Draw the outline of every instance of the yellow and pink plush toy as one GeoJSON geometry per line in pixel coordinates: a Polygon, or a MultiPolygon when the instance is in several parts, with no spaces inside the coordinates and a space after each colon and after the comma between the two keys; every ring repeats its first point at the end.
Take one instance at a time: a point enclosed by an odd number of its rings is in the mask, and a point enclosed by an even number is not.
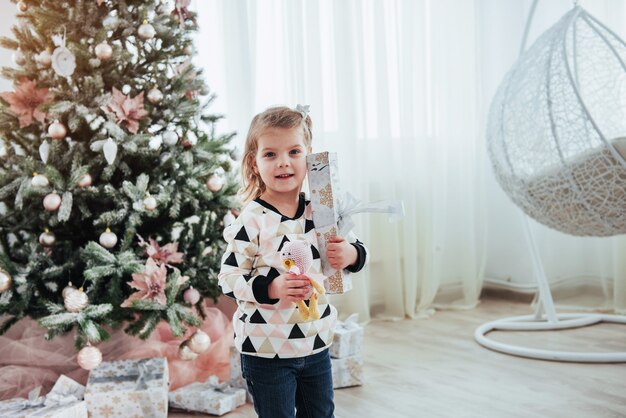
{"type": "MultiPolygon", "coordinates": [[[[294,274],[306,274],[313,262],[313,257],[310,245],[307,241],[293,241],[284,244],[281,253],[281,259],[283,264],[289,273],[294,274]]],[[[311,319],[316,320],[320,318],[320,313],[318,307],[318,294],[313,292],[309,300],[308,307],[302,300],[296,303],[300,315],[303,320],[311,319]]],[[[309,277],[311,284],[319,294],[324,294],[325,290],[322,284],[309,277]]]]}

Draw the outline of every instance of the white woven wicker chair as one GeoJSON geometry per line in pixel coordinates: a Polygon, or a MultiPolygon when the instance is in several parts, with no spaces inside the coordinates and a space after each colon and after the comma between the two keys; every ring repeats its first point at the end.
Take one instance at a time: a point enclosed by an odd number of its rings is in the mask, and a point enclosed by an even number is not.
{"type": "MultiPolygon", "coordinates": [[[[626,233],[626,44],[614,33],[580,7],[576,6],[540,37],[531,48],[524,52],[525,40],[536,4],[535,0],[527,24],[519,59],[503,80],[491,105],[487,130],[488,151],[496,177],[502,188],[527,215],[547,226],[569,234],[584,236],[607,236],[626,233]]],[[[498,351],[531,358],[583,362],[626,362],[626,352],[596,353],[552,351],[520,347],[493,341],[486,334],[494,330],[555,330],[585,326],[602,322],[626,323],[625,316],[594,314],[557,314],[533,236],[524,215],[528,241],[532,255],[534,272],[539,284],[539,302],[535,315],[504,319],[484,324],[475,331],[475,338],[480,344],[498,351]]]]}

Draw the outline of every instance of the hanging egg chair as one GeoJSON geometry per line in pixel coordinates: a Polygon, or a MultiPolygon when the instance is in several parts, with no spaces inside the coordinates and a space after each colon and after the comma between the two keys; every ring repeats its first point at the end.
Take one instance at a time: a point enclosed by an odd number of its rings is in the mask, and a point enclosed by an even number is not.
{"type": "Polygon", "coordinates": [[[487,146],[497,180],[510,198],[530,217],[547,226],[569,234],[583,236],[607,236],[626,233],[626,44],[614,33],[580,7],[575,7],[540,37],[530,49],[523,54],[502,82],[492,103],[487,128],[487,146]]]}
{"type": "MultiPolygon", "coordinates": [[[[528,51],[522,53],[519,59],[503,80],[492,103],[487,128],[487,146],[496,177],[503,189],[528,216],[547,226],[569,234],[583,236],[607,236],[626,233],[626,44],[615,34],[577,5],[540,37],[528,51]]],[[[607,352],[555,351],[508,344],[488,338],[487,334],[493,331],[534,331],[561,330],[592,325],[602,322],[626,324],[626,316],[590,313],[557,314],[539,252],[525,215],[524,224],[535,276],[537,280],[539,300],[534,314],[491,321],[478,327],[475,332],[476,341],[487,348],[504,353],[535,359],[577,362],[626,362],[626,352],[607,352]]],[[[522,51],[532,16],[538,0],[534,0],[526,27],[522,51]]]]}

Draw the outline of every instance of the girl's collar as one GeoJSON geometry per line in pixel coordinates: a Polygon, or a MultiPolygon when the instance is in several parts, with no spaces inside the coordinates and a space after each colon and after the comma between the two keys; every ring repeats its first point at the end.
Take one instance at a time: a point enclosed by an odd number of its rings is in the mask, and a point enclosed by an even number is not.
{"type": "Polygon", "coordinates": [[[304,213],[305,207],[306,205],[304,192],[300,192],[299,199],[298,208],[294,217],[289,217],[282,214],[279,210],[269,203],[259,197],[257,197],[254,201],[266,208],[271,210],[280,215],[288,220],[294,220],[300,218],[304,213]]]}

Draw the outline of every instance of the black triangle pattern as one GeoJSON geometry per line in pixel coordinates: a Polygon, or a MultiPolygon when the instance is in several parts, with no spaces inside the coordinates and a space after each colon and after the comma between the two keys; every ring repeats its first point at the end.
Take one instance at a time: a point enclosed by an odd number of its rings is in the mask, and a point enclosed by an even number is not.
{"type": "Polygon", "coordinates": [[[247,274],[243,275],[244,278],[247,283],[252,277],[252,274],[250,273],[251,274],[247,274]]]}
{"type": "Polygon", "coordinates": [[[246,319],[248,315],[244,313],[239,319],[241,321],[245,322],[245,318],[246,319]]]}
{"type": "Polygon", "coordinates": [[[231,252],[231,253],[224,262],[224,264],[229,265],[235,267],[239,267],[239,266],[236,259],[235,253],[231,252]]]}
{"type": "Polygon", "coordinates": [[[255,311],[250,318],[250,323],[265,324],[266,324],[266,322],[263,317],[258,310],[255,310],[255,311]]]}
{"type": "Polygon", "coordinates": [[[283,215],[281,215],[281,222],[280,220],[281,224],[283,222],[293,220],[289,218],[288,218],[283,215]]]}
{"type": "Polygon", "coordinates": [[[317,335],[314,342],[314,345],[313,350],[324,347],[326,346],[326,343],[321,339],[319,335],[317,335]]]}
{"type": "Polygon", "coordinates": [[[322,318],[329,316],[331,312],[330,306],[328,304],[324,312],[321,317],[322,318]]]}
{"type": "Polygon", "coordinates": [[[297,324],[295,324],[292,329],[290,334],[288,338],[291,339],[305,338],[305,336],[300,328],[297,324]]]}
{"type": "Polygon", "coordinates": [[[290,242],[290,240],[286,237],[288,236],[284,236],[282,241],[281,242],[281,243],[278,248],[278,251],[281,251],[282,249],[282,248],[286,242],[290,242]]]}
{"type": "Polygon", "coordinates": [[[231,292],[225,293],[225,296],[235,299],[234,293],[232,290],[231,292]]]}
{"type": "Polygon", "coordinates": [[[320,259],[320,254],[319,252],[314,245],[311,245],[311,249],[313,256],[314,261],[315,259],[320,259]]]}
{"type": "Polygon", "coordinates": [[[242,226],[242,227],[239,231],[235,237],[235,240],[250,242],[250,240],[246,230],[245,231],[245,226],[242,226]]]}
{"type": "Polygon", "coordinates": [[[307,219],[305,223],[305,233],[307,233],[315,228],[313,221],[307,219]]]}
{"type": "Polygon", "coordinates": [[[256,353],[256,350],[248,336],[243,343],[242,346],[242,352],[249,352],[256,353]]]}

